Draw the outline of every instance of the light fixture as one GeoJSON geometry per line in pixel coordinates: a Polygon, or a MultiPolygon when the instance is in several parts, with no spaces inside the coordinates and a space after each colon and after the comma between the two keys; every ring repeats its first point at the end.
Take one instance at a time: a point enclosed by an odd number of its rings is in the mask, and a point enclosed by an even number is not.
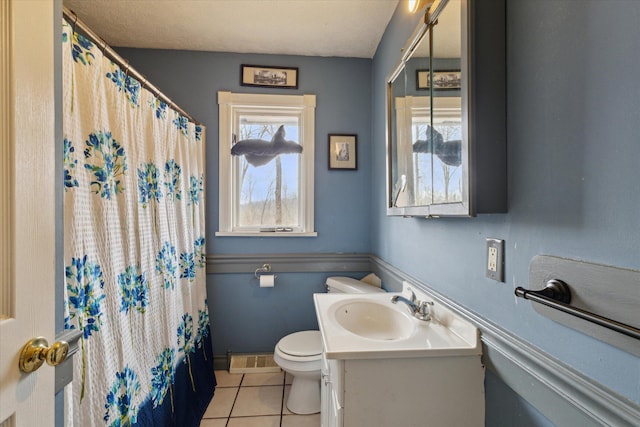
{"type": "Polygon", "coordinates": [[[410,13],[415,13],[424,7],[427,2],[427,0],[409,0],[408,3],[408,9],[410,13]]]}

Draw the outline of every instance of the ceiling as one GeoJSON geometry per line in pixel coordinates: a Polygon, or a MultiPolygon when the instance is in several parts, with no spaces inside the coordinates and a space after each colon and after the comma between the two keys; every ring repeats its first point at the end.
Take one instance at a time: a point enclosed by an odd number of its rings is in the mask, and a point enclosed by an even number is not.
{"type": "Polygon", "coordinates": [[[123,47],[270,54],[372,58],[399,0],[63,0],[63,4],[72,11],[111,46],[123,47]]]}

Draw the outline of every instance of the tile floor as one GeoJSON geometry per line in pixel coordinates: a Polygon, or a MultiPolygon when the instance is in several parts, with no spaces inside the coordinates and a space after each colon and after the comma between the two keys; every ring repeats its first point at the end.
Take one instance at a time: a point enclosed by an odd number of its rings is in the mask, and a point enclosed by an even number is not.
{"type": "Polygon", "coordinates": [[[290,412],[286,407],[286,401],[290,389],[291,379],[283,373],[231,374],[226,371],[215,371],[217,386],[213,399],[206,411],[200,426],[207,427],[320,427],[320,414],[306,415],[297,415],[290,412]]]}

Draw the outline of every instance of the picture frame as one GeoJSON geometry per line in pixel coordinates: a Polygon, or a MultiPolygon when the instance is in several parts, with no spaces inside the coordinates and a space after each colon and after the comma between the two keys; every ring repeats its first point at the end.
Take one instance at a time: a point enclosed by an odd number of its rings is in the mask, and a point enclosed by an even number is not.
{"type": "Polygon", "coordinates": [[[357,170],[357,134],[329,134],[328,139],[329,169],[353,170],[357,170]]]}
{"type": "MultiPolygon", "coordinates": [[[[433,72],[433,80],[434,86],[433,90],[461,90],[461,70],[438,70],[433,72]]],[[[421,69],[416,71],[416,86],[417,90],[429,90],[429,69],[421,69]]]]}
{"type": "Polygon", "coordinates": [[[298,89],[298,84],[299,72],[297,67],[288,67],[251,65],[241,64],[240,83],[243,86],[251,86],[277,88],[298,89]]]}

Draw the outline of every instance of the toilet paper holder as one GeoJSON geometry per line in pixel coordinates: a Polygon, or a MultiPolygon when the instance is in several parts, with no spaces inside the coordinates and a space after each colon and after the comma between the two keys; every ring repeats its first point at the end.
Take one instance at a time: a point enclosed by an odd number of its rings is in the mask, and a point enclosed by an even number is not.
{"type": "Polygon", "coordinates": [[[260,275],[267,273],[270,273],[272,269],[270,264],[266,263],[259,267],[255,270],[254,275],[257,278],[255,279],[260,279],[260,275]]]}

